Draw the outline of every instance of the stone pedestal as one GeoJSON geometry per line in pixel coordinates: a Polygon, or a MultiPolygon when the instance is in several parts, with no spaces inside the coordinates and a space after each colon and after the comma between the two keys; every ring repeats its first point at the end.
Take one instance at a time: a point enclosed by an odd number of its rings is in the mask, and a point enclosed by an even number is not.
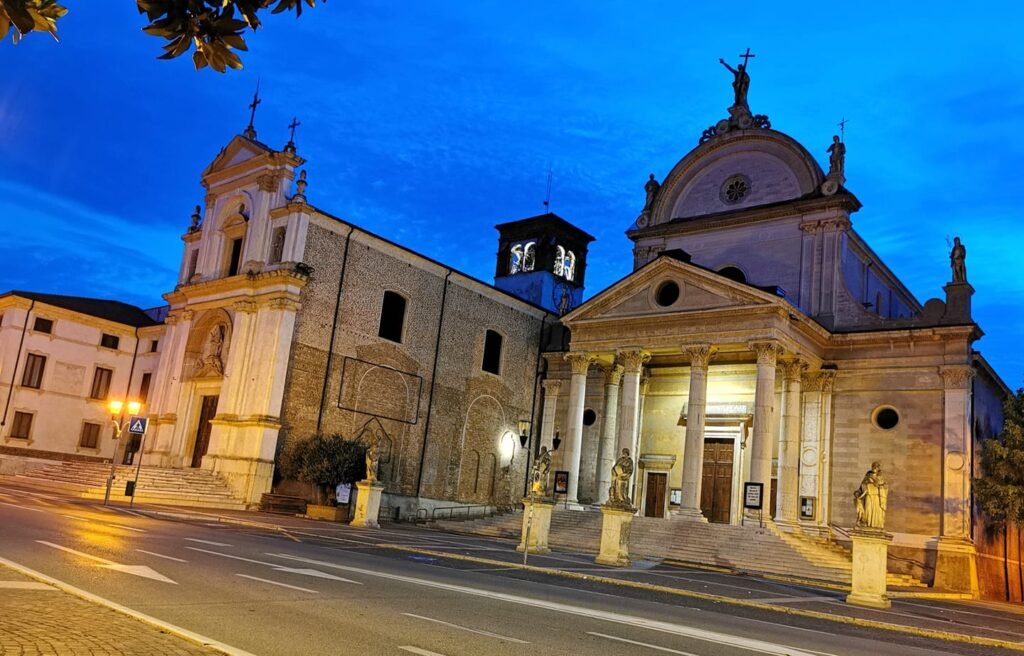
{"type": "Polygon", "coordinates": [[[548,545],[551,517],[554,506],[554,501],[547,499],[537,499],[525,498],[523,502],[524,506],[523,520],[520,544],[516,547],[518,552],[527,551],[536,554],[545,554],[550,552],[548,545]]]}
{"type": "Polygon", "coordinates": [[[886,595],[887,585],[887,549],[892,540],[892,536],[879,530],[857,528],[849,531],[853,542],[852,561],[852,590],[846,599],[846,603],[874,608],[890,608],[891,602],[886,595]]]}
{"type": "Polygon", "coordinates": [[[628,547],[632,520],[636,511],[632,508],[617,507],[605,505],[600,509],[603,515],[599,555],[595,559],[595,563],[612,566],[627,566],[631,564],[628,547]]]}
{"type": "Polygon", "coordinates": [[[354,517],[349,524],[354,527],[379,528],[378,520],[381,497],[384,486],[380,483],[364,480],[356,483],[357,494],[354,517]]]}
{"type": "Polygon", "coordinates": [[[943,591],[958,592],[971,595],[976,598],[979,596],[979,589],[977,569],[977,555],[975,547],[968,539],[942,538],[938,542],[935,566],[934,589],[943,591]]]}

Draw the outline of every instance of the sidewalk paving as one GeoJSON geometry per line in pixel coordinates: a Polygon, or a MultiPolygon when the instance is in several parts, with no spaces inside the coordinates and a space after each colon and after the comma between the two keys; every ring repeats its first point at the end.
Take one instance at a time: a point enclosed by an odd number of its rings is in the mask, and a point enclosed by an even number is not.
{"type": "Polygon", "coordinates": [[[50,585],[36,581],[0,564],[0,655],[12,656],[207,656],[220,653],[192,643],[110,609],[77,597],[50,585]]]}

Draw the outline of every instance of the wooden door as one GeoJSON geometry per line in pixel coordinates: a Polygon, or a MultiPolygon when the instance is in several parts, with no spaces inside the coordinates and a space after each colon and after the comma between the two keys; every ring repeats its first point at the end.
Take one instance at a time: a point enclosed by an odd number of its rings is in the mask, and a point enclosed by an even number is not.
{"type": "Polygon", "coordinates": [[[211,429],[212,427],[210,421],[215,417],[219,396],[202,396],[201,409],[197,427],[196,438],[192,456],[191,467],[196,468],[201,466],[202,458],[206,454],[209,444],[211,429]]]}
{"type": "Polygon", "coordinates": [[[734,446],[734,440],[708,439],[704,443],[704,455],[701,494],[701,509],[703,514],[709,521],[719,523],[728,523],[730,519],[734,446]]]}
{"type": "Polygon", "coordinates": [[[649,517],[662,518],[664,514],[665,502],[667,486],[667,473],[648,473],[647,478],[646,491],[645,495],[644,516],[649,517]]]}

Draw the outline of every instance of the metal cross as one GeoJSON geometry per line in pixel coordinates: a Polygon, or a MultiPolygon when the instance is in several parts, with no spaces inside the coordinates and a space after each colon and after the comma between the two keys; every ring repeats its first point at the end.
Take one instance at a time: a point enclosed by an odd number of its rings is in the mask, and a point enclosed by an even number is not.
{"type": "Polygon", "coordinates": [[[840,137],[842,142],[844,142],[845,136],[845,125],[848,121],[844,116],[841,121],[837,125],[841,128],[841,133],[840,137]]]}
{"type": "Polygon", "coordinates": [[[290,138],[289,142],[293,142],[294,140],[295,131],[297,127],[301,126],[301,123],[297,121],[297,117],[293,117],[292,123],[288,125],[291,131],[290,138]]]}
{"type": "Polygon", "coordinates": [[[757,55],[750,53],[750,48],[748,47],[744,53],[739,56],[744,59],[743,65],[745,69],[747,65],[749,58],[753,58],[757,55]]]}
{"type": "Polygon", "coordinates": [[[250,121],[247,130],[254,132],[254,120],[257,107],[262,101],[260,100],[258,95],[259,91],[259,78],[258,80],[256,90],[254,94],[253,100],[249,107],[251,110],[250,121]]]}

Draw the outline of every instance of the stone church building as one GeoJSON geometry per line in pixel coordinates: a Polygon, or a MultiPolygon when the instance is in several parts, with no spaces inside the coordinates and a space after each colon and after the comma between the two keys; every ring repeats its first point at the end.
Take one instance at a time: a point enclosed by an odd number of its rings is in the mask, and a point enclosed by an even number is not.
{"type": "MultiPolygon", "coordinates": [[[[149,431],[143,451],[144,465],[213,472],[246,504],[257,504],[264,492],[302,490],[295,482],[275,480],[275,462],[288,443],[320,433],[356,439],[372,434],[384,444],[381,476],[388,506],[406,515],[431,506],[516,503],[525,491],[529,463],[542,445],[554,450],[554,469],[565,473],[565,504],[584,513],[607,498],[611,465],[623,448],[635,456],[634,500],[644,518],[726,525],[766,521],[779,530],[831,539],[854,524],[852,493],[873,461],[880,462],[890,488],[886,529],[894,534],[892,554],[925,565],[931,583],[946,590],[978,591],[971,489],[980,441],[998,432],[1007,387],[972,345],[983,333],[971,316],[971,289],[961,255],[952,259],[953,273],[942,298],[920,303],[853,228],[852,216],[862,207],[843,177],[845,145],[835,138],[827,172],[803,146],[748,110],[744,87],[726,117],[707,130],[660,183],[651,174],[643,210],[631,225],[633,273],[583,300],[589,234],[553,213],[500,224],[495,283],[483,282],[311,205],[315,173],[308,179],[294,142],[278,150],[258,140],[253,125],[230,141],[201,175],[206,195],[184,235],[179,277],[157,321],[146,322],[149,431]],[[746,483],[761,484],[763,512],[745,510],[746,483]]],[[[69,414],[64,432],[50,420],[44,454],[4,426],[3,455],[108,461],[118,445],[106,436],[83,453],[77,438],[82,419],[69,414]]],[[[21,391],[25,362],[16,324],[0,328],[4,369],[15,372],[4,393],[33,398],[48,391],[43,369],[32,392],[21,391]]],[[[17,295],[0,297],[0,314],[28,326],[35,310],[17,295]]],[[[90,345],[59,356],[89,368],[96,350],[90,345]]],[[[134,395],[132,374],[109,365],[134,395]]],[[[96,322],[64,311],[66,321],[96,322]]],[[[107,321],[100,329],[131,334],[107,321]]]]}

